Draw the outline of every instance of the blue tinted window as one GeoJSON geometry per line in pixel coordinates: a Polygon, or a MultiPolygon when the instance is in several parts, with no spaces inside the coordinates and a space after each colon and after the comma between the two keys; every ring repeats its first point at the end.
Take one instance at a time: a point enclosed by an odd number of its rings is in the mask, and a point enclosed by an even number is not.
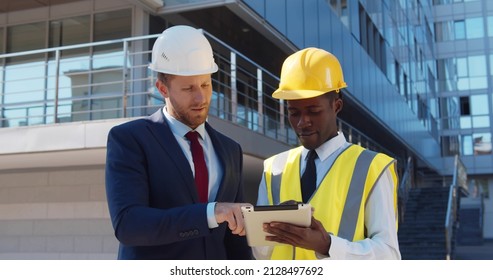
{"type": "Polygon", "coordinates": [[[493,16],[489,16],[487,19],[487,27],[488,37],[493,37],[493,16]]]}
{"type": "Polygon", "coordinates": [[[481,95],[474,95],[470,96],[471,107],[471,111],[472,115],[489,115],[488,96],[485,94],[481,95]]]}
{"type": "Polygon", "coordinates": [[[455,21],[454,24],[454,32],[455,38],[456,40],[461,39],[465,39],[465,25],[464,21],[455,21]]]}
{"type": "Polygon", "coordinates": [[[474,77],[482,76],[486,76],[486,70],[487,72],[486,64],[486,60],[485,56],[473,56],[469,57],[468,62],[469,76],[474,77]]]}
{"type": "Polygon", "coordinates": [[[305,23],[304,27],[305,41],[305,47],[313,47],[318,46],[318,7],[316,1],[303,1],[304,7],[303,12],[304,10],[304,19],[305,23]]]}
{"type": "Polygon", "coordinates": [[[466,30],[467,38],[469,39],[480,38],[484,37],[484,31],[483,18],[473,18],[471,19],[466,19],[466,30]]]}
{"type": "Polygon", "coordinates": [[[266,6],[265,17],[269,22],[271,24],[278,30],[282,33],[286,35],[286,5],[285,1],[266,1],[266,6]]]}
{"type": "Polygon", "coordinates": [[[303,5],[302,1],[289,1],[286,3],[287,23],[287,35],[290,40],[296,45],[301,48],[303,46],[304,42],[303,22],[304,18],[299,14],[303,9],[303,5]]]}

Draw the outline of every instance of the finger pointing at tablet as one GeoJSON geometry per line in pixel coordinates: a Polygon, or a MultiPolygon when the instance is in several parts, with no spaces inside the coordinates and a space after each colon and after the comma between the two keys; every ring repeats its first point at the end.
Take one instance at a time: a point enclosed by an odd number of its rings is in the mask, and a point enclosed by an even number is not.
{"type": "Polygon", "coordinates": [[[245,236],[245,227],[243,217],[241,210],[241,206],[251,206],[251,204],[245,203],[217,203],[215,209],[215,215],[217,223],[220,224],[227,221],[229,229],[234,233],[241,236],[245,236]]]}

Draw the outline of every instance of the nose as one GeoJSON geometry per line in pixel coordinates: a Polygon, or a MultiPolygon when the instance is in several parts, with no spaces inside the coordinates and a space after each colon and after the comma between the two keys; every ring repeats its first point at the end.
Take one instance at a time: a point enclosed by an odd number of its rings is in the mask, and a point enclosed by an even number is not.
{"type": "Polygon", "coordinates": [[[197,87],[197,88],[194,92],[194,99],[196,103],[200,103],[201,104],[205,102],[207,97],[207,93],[206,90],[202,89],[201,87],[197,87]]]}
{"type": "Polygon", "coordinates": [[[301,114],[298,122],[297,125],[298,128],[303,128],[301,129],[311,126],[311,121],[310,117],[306,114],[301,114]]]}

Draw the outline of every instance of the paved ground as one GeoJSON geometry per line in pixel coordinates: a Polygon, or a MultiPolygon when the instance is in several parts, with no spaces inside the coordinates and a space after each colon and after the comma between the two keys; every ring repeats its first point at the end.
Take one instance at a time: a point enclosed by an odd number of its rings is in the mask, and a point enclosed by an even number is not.
{"type": "Polygon", "coordinates": [[[456,250],[456,254],[455,259],[458,260],[493,260],[493,239],[488,239],[483,241],[482,245],[473,246],[457,245],[456,250]]]}

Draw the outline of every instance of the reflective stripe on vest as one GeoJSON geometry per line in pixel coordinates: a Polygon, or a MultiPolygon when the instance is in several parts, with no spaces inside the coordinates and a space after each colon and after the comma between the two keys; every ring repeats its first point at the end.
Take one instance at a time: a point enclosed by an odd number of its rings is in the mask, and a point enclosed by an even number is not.
{"type": "Polygon", "coordinates": [[[275,157],[273,161],[272,165],[275,169],[279,169],[280,172],[272,172],[271,183],[272,188],[271,189],[272,201],[273,205],[276,205],[280,203],[280,188],[282,176],[282,169],[287,161],[288,155],[289,150],[288,152],[284,152],[275,157]]]}
{"type": "Polygon", "coordinates": [[[340,225],[339,229],[338,236],[349,240],[353,240],[359,212],[359,207],[363,198],[365,183],[368,172],[368,170],[373,159],[376,155],[376,153],[368,150],[364,150],[357,159],[355,169],[352,177],[347,196],[348,198],[345,203],[340,225]]]}

